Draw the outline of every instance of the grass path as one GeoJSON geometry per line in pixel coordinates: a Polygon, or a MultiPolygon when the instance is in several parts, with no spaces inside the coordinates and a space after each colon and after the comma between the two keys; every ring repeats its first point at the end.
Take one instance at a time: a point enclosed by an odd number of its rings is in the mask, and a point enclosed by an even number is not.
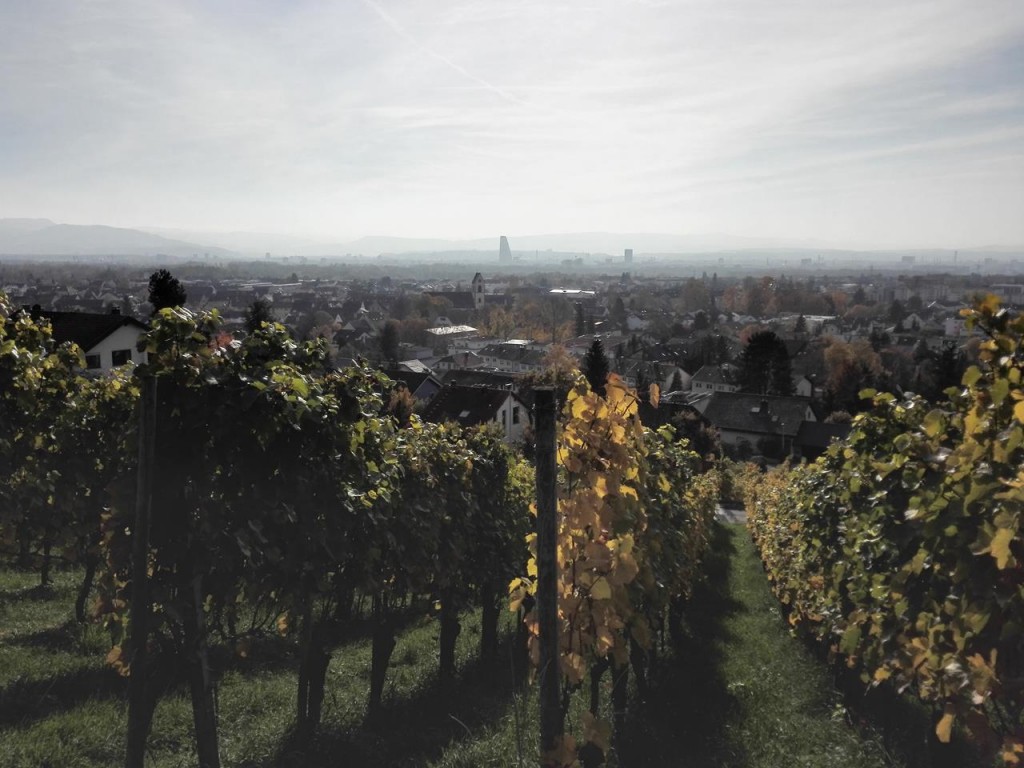
{"type": "Polygon", "coordinates": [[[672,659],[655,692],[631,720],[631,732],[622,753],[623,766],[685,766],[689,768],[731,766],[754,768],[880,768],[891,765],[878,742],[863,739],[846,721],[845,713],[826,669],[786,628],[744,528],[734,525],[717,527],[715,550],[708,563],[708,581],[694,595],[689,612],[686,641],[672,659]]]}

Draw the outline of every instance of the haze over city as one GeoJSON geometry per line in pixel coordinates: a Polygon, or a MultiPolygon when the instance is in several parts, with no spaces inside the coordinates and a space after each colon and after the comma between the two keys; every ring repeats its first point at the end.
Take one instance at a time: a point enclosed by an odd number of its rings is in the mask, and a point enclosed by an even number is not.
{"type": "Polygon", "coordinates": [[[327,3],[56,2],[10,2],[0,5],[0,216],[187,232],[247,230],[342,243],[366,235],[464,239],[563,232],[722,233],[763,246],[780,240],[843,248],[1017,246],[1024,236],[1024,5],[1018,2],[692,2],[412,3],[369,0],[327,3]]]}

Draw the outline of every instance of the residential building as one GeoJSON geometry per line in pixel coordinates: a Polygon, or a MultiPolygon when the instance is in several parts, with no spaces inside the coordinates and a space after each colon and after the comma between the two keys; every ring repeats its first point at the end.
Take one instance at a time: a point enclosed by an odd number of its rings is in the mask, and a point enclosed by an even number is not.
{"type": "Polygon", "coordinates": [[[530,422],[530,413],[525,403],[512,390],[458,385],[445,385],[427,405],[422,414],[424,421],[439,423],[444,422],[454,422],[466,427],[494,423],[501,426],[507,443],[516,443],[522,441],[526,427],[530,422]]]}
{"type": "Polygon", "coordinates": [[[106,371],[129,362],[140,364],[146,362],[146,353],[137,349],[139,338],[148,331],[147,325],[129,316],[121,315],[119,310],[104,314],[97,313],[48,311],[32,307],[31,313],[36,317],[42,317],[50,320],[54,340],[59,343],[73,342],[81,348],[85,356],[86,370],[106,371]]]}

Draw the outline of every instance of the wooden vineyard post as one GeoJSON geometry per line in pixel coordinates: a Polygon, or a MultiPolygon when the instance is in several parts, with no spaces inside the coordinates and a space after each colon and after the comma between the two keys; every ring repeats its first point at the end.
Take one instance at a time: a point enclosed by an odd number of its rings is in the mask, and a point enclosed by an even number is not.
{"type": "Polygon", "coordinates": [[[153,692],[148,690],[147,647],[151,609],[147,576],[156,430],[157,396],[157,380],[152,377],[143,377],[139,407],[138,434],[138,462],[135,519],[132,529],[132,545],[131,566],[132,578],[129,628],[130,674],[128,688],[128,720],[125,764],[126,768],[142,768],[146,743],[153,712],[153,692]]]}
{"type": "Polygon", "coordinates": [[[536,437],[537,547],[537,583],[536,596],[539,634],[540,732],[541,766],[548,765],[545,756],[557,747],[563,734],[563,716],[559,699],[560,680],[557,584],[558,580],[556,550],[557,538],[556,448],[555,443],[555,401],[553,388],[537,388],[535,393],[536,437]]]}

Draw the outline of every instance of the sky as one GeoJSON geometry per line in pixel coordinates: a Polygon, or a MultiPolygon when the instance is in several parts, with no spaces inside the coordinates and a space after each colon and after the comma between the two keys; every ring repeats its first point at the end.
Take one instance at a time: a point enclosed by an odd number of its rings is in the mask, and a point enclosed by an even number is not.
{"type": "Polygon", "coordinates": [[[1019,0],[579,0],[466,1],[410,0],[5,0],[0,3],[0,217],[44,217],[68,223],[270,232],[339,240],[371,235],[463,238],[582,231],[696,233],[815,240],[843,246],[956,247],[1024,243],[1024,3],[1019,0]]]}

